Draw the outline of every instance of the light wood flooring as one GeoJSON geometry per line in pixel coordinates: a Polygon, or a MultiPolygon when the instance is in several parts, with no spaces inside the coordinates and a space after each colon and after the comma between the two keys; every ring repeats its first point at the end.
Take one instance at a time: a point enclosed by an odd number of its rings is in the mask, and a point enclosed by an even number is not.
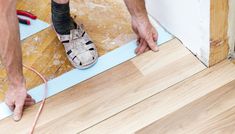
{"type": "MultiPolygon", "coordinates": [[[[161,46],[159,53],[148,52],[83,82],[72,87],[48,99],[35,131],[36,134],[61,134],[59,133],[70,134],[78,133],[85,134],[134,134],[132,133],[142,134],[235,134],[235,64],[227,60],[211,68],[207,68],[188,50],[175,38],[161,46]]],[[[26,56],[27,51],[23,51],[26,63],[35,67],[48,76],[54,74],[59,75],[71,69],[71,67],[64,56],[63,51],[51,29],[44,30],[49,34],[44,36],[43,32],[36,34],[42,36],[41,40],[45,46],[40,49],[45,58],[37,56],[26,56]],[[55,51],[60,53],[59,59],[63,59],[64,63],[57,66],[45,68],[40,66],[42,62],[50,66],[54,61],[50,57],[55,55],[45,55],[55,51]]],[[[14,122],[10,117],[0,121],[0,133],[6,134],[23,134],[28,132],[39,105],[39,103],[25,110],[23,118],[20,122],[14,122]]],[[[26,76],[33,76],[35,82],[30,86],[35,86],[35,83],[40,84],[40,80],[30,73],[26,76]]],[[[49,3],[38,4],[38,10],[42,8],[47,7],[49,3]]],[[[106,2],[110,0],[88,0],[88,2],[106,2]]],[[[115,5],[124,4],[119,1],[115,5]]],[[[24,4],[19,4],[19,7],[24,7],[24,4]]],[[[32,1],[22,1],[22,3],[26,2],[34,2],[32,1]]],[[[28,46],[33,42],[29,41],[28,46]]],[[[44,19],[48,21],[49,17],[44,19]]]]}

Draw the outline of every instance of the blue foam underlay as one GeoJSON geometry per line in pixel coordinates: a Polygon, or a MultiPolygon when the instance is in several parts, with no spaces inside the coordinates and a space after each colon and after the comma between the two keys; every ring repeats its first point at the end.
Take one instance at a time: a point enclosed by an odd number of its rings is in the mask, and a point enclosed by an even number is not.
{"type": "Polygon", "coordinates": [[[35,34],[36,33],[37,33],[49,27],[49,24],[42,21],[38,19],[34,20],[30,19],[29,18],[20,16],[21,18],[30,20],[31,24],[32,25],[29,25],[19,24],[20,32],[20,38],[21,40],[25,39],[30,36],[35,34]]]}
{"type": "MultiPolygon", "coordinates": [[[[84,70],[82,70],[74,69],[56,78],[49,81],[48,84],[48,96],[46,97],[50,97],[71,87],[79,83],[97,75],[107,70],[135,57],[137,55],[133,52],[137,48],[136,40],[134,40],[130,42],[106,54],[100,57],[96,65],[88,69],[84,70]]],[[[158,31],[159,36],[158,43],[159,45],[168,41],[174,38],[152,19],[151,20],[152,22],[155,27],[158,31]]],[[[41,85],[30,90],[27,92],[37,101],[35,102],[40,102],[43,98],[42,99],[44,92],[44,84],[41,85]]],[[[5,103],[1,103],[0,106],[1,111],[0,112],[0,120],[11,115],[12,113],[6,105],[5,103]]]]}

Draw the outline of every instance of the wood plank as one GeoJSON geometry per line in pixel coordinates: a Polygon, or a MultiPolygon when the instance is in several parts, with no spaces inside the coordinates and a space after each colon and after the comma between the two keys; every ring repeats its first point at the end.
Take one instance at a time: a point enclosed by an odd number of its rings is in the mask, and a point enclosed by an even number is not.
{"type": "MultiPolygon", "coordinates": [[[[56,131],[58,132],[62,130],[64,133],[66,129],[57,130],[53,127],[51,123],[59,119],[65,119],[62,121],[66,121],[72,118],[77,120],[71,120],[72,122],[76,122],[77,125],[81,127],[85,124],[83,124],[84,118],[74,118],[76,116],[74,115],[70,118],[72,112],[76,110],[79,111],[78,115],[82,117],[85,116],[93,116],[89,113],[95,112],[92,105],[100,105],[100,109],[102,106],[100,101],[106,95],[110,95],[115,97],[115,92],[110,92],[116,88],[119,90],[120,86],[128,84],[128,79],[136,79],[138,77],[143,76],[131,62],[126,62],[128,63],[123,64],[93,78],[89,80],[70,88],[59,94],[48,99],[45,105],[44,112],[43,112],[39,121],[38,126],[40,129],[42,125],[43,126],[41,131],[45,131],[46,134],[48,129],[50,130],[48,132],[52,131],[56,131]],[[102,89],[106,87],[112,89],[111,91],[109,90],[105,91],[102,89]],[[132,68],[131,71],[127,69],[132,68]],[[85,111],[83,110],[85,106],[85,111]],[[49,127],[44,127],[47,125],[49,127]]],[[[38,104],[26,110],[23,118],[20,122],[16,123],[10,118],[5,119],[2,121],[0,123],[1,132],[9,132],[13,133],[17,131],[19,133],[27,133],[27,129],[24,128],[29,128],[32,122],[37,110],[39,105],[38,104]],[[15,129],[10,129],[6,126],[10,126],[9,125],[15,129]]],[[[67,125],[63,124],[67,130],[71,127],[72,123],[67,125]]],[[[109,101],[101,103],[104,105],[108,105],[109,101]]],[[[75,128],[68,132],[73,132],[76,127],[72,125],[75,128]]]]}
{"type": "MultiPolygon", "coordinates": [[[[74,133],[82,131],[126,109],[157,93],[158,93],[175,84],[206,68],[190,53],[183,56],[178,56],[178,52],[172,52],[170,47],[162,47],[165,45],[175,47],[175,42],[174,40],[165,44],[161,47],[161,51],[169,51],[163,56],[172,56],[168,53],[175,53],[175,56],[171,60],[172,62],[164,66],[158,65],[156,70],[151,70],[148,75],[143,75],[141,71],[135,66],[131,60],[123,64],[82,83],[75,86],[47,100],[46,106],[35,132],[42,133],[74,133]]],[[[11,132],[24,133],[26,132],[25,128],[29,127],[33,117],[35,115],[37,104],[36,106],[29,108],[25,113],[23,120],[16,124],[9,118],[6,119],[0,122],[0,128],[1,132],[11,132]],[[10,129],[6,126],[10,126],[15,129],[10,129]]],[[[165,64],[159,57],[157,53],[149,52],[145,55],[149,61],[154,60],[153,55],[155,55],[158,60],[157,64],[165,64]],[[147,55],[151,55],[149,59],[147,55]]],[[[182,49],[186,49],[183,46],[178,44],[182,49]]]]}
{"type": "Polygon", "coordinates": [[[162,68],[173,62],[174,62],[176,54],[179,59],[184,57],[188,55],[190,55],[190,51],[184,47],[181,46],[183,46],[178,39],[174,39],[171,41],[172,45],[165,45],[161,46],[161,50],[158,52],[154,54],[152,53],[148,53],[141,55],[137,58],[135,58],[131,60],[144,75],[146,75],[153,72],[155,70],[161,69],[162,68]],[[155,64],[160,61],[163,63],[159,64],[155,64]],[[165,51],[166,50],[168,51],[165,51]],[[149,58],[146,58],[147,57],[149,58]],[[152,60],[149,60],[150,59],[152,60]]]}
{"type": "Polygon", "coordinates": [[[228,22],[229,4],[229,0],[222,0],[224,1],[218,0],[211,0],[211,6],[210,29],[210,39],[211,43],[210,46],[210,50],[209,65],[212,66],[220,62],[228,57],[229,50],[228,39],[228,22]]]}
{"type": "MultiPolygon", "coordinates": [[[[226,132],[223,128],[231,127],[235,122],[235,116],[231,116],[232,112],[234,115],[235,101],[235,79],[233,81],[210,93],[197,100],[192,103],[187,105],[181,109],[159,120],[137,132],[137,134],[164,134],[168,133],[168,134],[172,133],[177,134],[199,134],[204,133],[202,134],[208,133],[210,134],[218,132],[219,133],[224,134],[223,131],[226,132]]],[[[235,133],[235,129],[230,129],[234,131],[235,133]]],[[[233,133],[229,130],[228,132],[233,133]]]]}
{"type": "Polygon", "coordinates": [[[205,123],[201,124],[201,126],[197,128],[200,128],[198,129],[193,130],[195,131],[191,131],[195,134],[227,134],[234,134],[235,132],[235,107],[232,108],[208,121],[205,123]]]}
{"type": "MultiPolygon", "coordinates": [[[[132,107],[94,126],[84,131],[82,134],[89,134],[93,133],[100,134],[98,133],[107,134],[111,133],[114,134],[133,133],[147,126],[156,121],[161,119],[177,110],[178,110],[187,105],[211,92],[224,85],[234,80],[235,78],[235,65],[227,61],[224,62],[195,75],[186,80],[175,85],[155,95],[132,107]]],[[[155,88],[154,86],[151,88],[155,88]]]]}

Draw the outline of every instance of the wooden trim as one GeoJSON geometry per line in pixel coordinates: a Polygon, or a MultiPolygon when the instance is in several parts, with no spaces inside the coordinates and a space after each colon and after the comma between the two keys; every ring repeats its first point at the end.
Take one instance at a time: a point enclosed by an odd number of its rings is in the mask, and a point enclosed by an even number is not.
{"type": "Polygon", "coordinates": [[[234,31],[235,27],[235,1],[233,0],[229,0],[229,8],[228,23],[228,28],[229,44],[229,49],[230,47],[229,54],[230,52],[229,57],[230,57],[234,59],[235,57],[235,29],[234,31]]]}
{"type": "Polygon", "coordinates": [[[212,66],[227,58],[228,56],[229,51],[228,38],[228,22],[229,4],[229,0],[211,0],[211,14],[210,21],[211,19],[210,31],[211,35],[210,36],[210,42],[211,40],[210,47],[210,51],[209,66],[212,66]]]}

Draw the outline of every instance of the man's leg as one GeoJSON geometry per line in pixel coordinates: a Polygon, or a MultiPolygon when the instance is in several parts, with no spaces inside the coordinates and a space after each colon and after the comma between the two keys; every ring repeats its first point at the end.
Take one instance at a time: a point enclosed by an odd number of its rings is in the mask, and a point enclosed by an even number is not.
{"type": "Polygon", "coordinates": [[[90,67],[95,64],[98,58],[98,54],[96,48],[94,44],[88,35],[84,30],[82,26],[79,25],[74,22],[70,15],[69,0],[52,0],[52,21],[56,32],[59,38],[59,39],[63,44],[65,48],[66,53],[69,60],[73,66],[79,69],[85,69],[90,67]]]}
{"type": "Polygon", "coordinates": [[[52,19],[54,27],[57,33],[64,35],[69,34],[71,30],[75,28],[73,21],[70,15],[69,0],[53,0],[52,3],[52,19]]]}

